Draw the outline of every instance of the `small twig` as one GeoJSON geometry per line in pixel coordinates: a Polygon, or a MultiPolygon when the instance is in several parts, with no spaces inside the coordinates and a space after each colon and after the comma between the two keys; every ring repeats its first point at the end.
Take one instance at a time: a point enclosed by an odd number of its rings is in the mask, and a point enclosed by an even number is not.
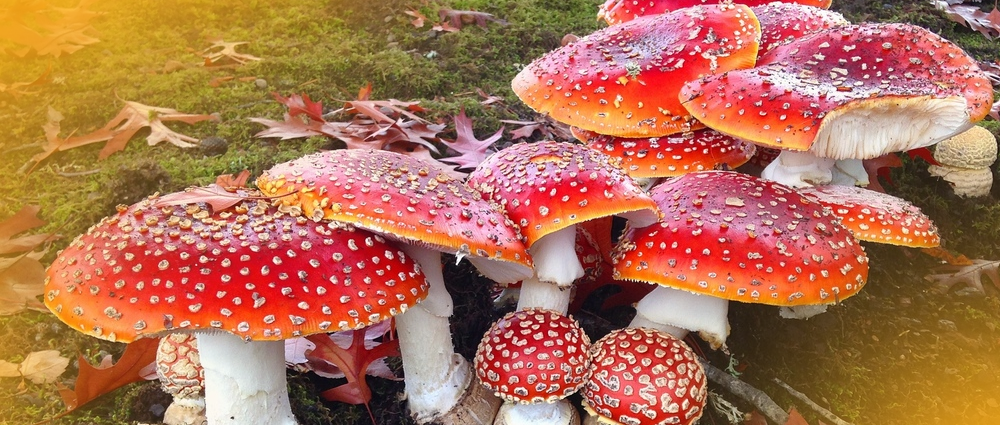
{"type": "Polygon", "coordinates": [[[73,177],[77,177],[90,175],[99,173],[103,170],[99,169],[90,170],[75,172],[66,172],[58,171],[54,173],[58,175],[67,178],[73,177]]]}
{"type": "Polygon", "coordinates": [[[787,423],[789,416],[787,412],[779,406],[764,392],[746,383],[718,368],[712,365],[706,359],[700,359],[701,363],[705,370],[707,376],[710,381],[722,387],[731,393],[749,402],[769,420],[774,423],[781,425],[787,423]]]}
{"type": "Polygon", "coordinates": [[[852,425],[851,423],[843,420],[828,410],[819,405],[813,401],[804,394],[796,390],[778,378],[773,378],[773,381],[788,391],[790,395],[804,403],[821,415],[824,419],[834,423],[836,425],[852,425]]]}

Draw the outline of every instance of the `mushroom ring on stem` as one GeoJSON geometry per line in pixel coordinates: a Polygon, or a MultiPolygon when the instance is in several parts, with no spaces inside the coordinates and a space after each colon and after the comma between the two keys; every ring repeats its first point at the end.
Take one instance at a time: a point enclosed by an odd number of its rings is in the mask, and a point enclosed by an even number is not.
{"type": "Polygon", "coordinates": [[[796,187],[829,183],[853,185],[868,183],[861,160],[931,145],[965,130],[986,116],[992,106],[993,92],[991,83],[976,61],[954,44],[925,29],[910,24],[877,24],[865,23],[821,30],[778,46],[761,56],[755,68],[732,71],[688,82],[680,91],[683,104],[697,120],[718,131],[762,145],[786,149],[764,170],[763,177],[796,187]]]}
{"type": "Polygon", "coordinates": [[[728,333],[727,312],[729,300],[783,306],[792,306],[836,303],[860,291],[868,277],[868,260],[861,245],[830,211],[818,203],[781,184],[735,172],[709,171],[688,174],[668,181],[652,189],[650,194],[665,216],[659,223],[643,228],[628,228],[614,251],[614,278],[647,282],[660,285],[636,304],[637,314],[630,327],[653,327],[680,337],[695,330],[714,347],[723,346],[728,333]]]}
{"type": "Polygon", "coordinates": [[[470,174],[468,182],[486,197],[498,203],[524,236],[535,264],[535,275],[523,281],[518,308],[539,307],[566,313],[572,282],[585,274],[575,251],[576,224],[597,218],[618,215],[632,221],[634,226],[641,227],[657,222],[659,215],[655,204],[620,166],[620,161],[579,144],[548,141],[513,145],[490,156],[470,174]]]}
{"type": "Polygon", "coordinates": [[[417,264],[396,247],[370,232],[339,223],[316,223],[293,211],[283,211],[260,200],[246,199],[225,210],[211,212],[205,204],[173,205],[153,196],[100,221],[61,252],[47,271],[45,304],[61,320],[79,331],[106,340],[126,342],[143,337],[182,332],[196,333],[204,373],[208,423],[213,424],[295,424],[286,391],[283,338],[364,327],[401,313],[427,295],[427,283],[417,264]]]}
{"type": "Polygon", "coordinates": [[[445,287],[442,272],[441,251],[470,260],[484,276],[498,282],[509,283],[529,278],[532,274],[532,261],[517,227],[505,217],[499,206],[434,165],[409,156],[387,151],[350,149],[321,152],[275,166],[260,177],[257,183],[266,194],[279,197],[278,202],[301,209],[307,217],[343,221],[380,234],[401,243],[402,249],[419,263],[430,285],[430,293],[425,301],[396,319],[409,409],[418,422],[449,421],[444,417],[464,408],[466,402],[483,410],[482,415],[491,414],[499,404],[499,399],[475,400],[464,396],[473,378],[468,362],[455,352],[449,322],[454,302],[445,287]]]}

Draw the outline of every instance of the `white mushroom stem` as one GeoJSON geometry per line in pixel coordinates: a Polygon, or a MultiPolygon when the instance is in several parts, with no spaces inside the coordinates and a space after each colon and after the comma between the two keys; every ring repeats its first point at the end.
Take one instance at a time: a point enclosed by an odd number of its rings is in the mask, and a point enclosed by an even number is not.
{"type": "Polygon", "coordinates": [[[670,334],[680,339],[685,337],[688,331],[698,332],[699,336],[715,348],[723,346],[729,332],[728,315],[728,300],[710,296],[696,294],[663,286],[657,286],[654,290],[641,299],[636,306],[637,314],[628,327],[644,327],[656,329],[670,334]]]}
{"type": "Polygon", "coordinates": [[[770,180],[792,187],[804,187],[829,183],[832,179],[835,160],[817,157],[809,152],[782,150],[776,159],[771,162],[761,173],[761,177],[770,180]]]}
{"type": "Polygon", "coordinates": [[[454,349],[449,321],[453,308],[453,300],[444,285],[440,252],[408,244],[400,244],[407,255],[419,264],[428,281],[429,291],[427,298],[395,318],[404,373],[405,390],[411,414],[418,423],[429,422],[451,410],[466,390],[471,379],[471,367],[454,349]]]}
{"type": "Polygon", "coordinates": [[[570,288],[573,282],[584,275],[584,269],[577,256],[575,247],[576,235],[576,225],[571,225],[557,231],[544,236],[536,241],[528,248],[535,265],[535,276],[523,281],[517,309],[536,307],[554,310],[566,314],[571,294],[570,288]]]}
{"type": "Polygon", "coordinates": [[[552,403],[543,403],[523,404],[506,402],[502,405],[497,415],[494,425],[562,425],[579,424],[580,419],[573,406],[565,398],[552,403]]]}
{"type": "Polygon", "coordinates": [[[205,395],[206,413],[209,425],[261,423],[283,425],[295,425],[296,421],[291,411],[286,384],[284,353],[284,343],[280,341],[258,341],[246,342],[233,334],[209,331],[196,334],[202,365],[205,371],[205,395]]]}

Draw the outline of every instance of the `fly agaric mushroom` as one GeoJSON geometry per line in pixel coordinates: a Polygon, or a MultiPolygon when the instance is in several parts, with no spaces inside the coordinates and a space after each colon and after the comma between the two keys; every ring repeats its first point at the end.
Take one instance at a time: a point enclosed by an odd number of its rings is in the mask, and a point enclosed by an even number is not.
{"type": "Polygon", "coordinates": [[[164,391],[173,396],[173,401],[164,412],[163,421],[164,425],[201,425],[206,423],[204,391],[204,369],[201,364],[195,335],[186,333],[172,333],[160,339],[156,354],[156,374],[164,391]]]}
{"type": "MultiPolygon", "coordinates": [[[[760,22],[762,35],[758,57],[780,44],[789,42],[804,35],[824,29],[837,27],[850,24],[842,14],[812,5],[789,3],[775,1],[770,3],[752,6],[751,9],[760,22]]],[[[828,3],[824,7],[829,7],[828,3]]]]}
{"type": "Polygon", "coordinates": [[[535,264],[535,275],[523,280],[518,308],[539,307],[566,313],[569,302],[569,286],[585,273],[575,253],[576,224],[597,218],[618,215],[633,222],[633,226],[642,227],[657,222],[658,214],[654,203],[621,168],[616,160],[602,153],[578,144],[548,141],[544,142],[515,144],[488,157],[469,175],[468,182],[486,197],[498,203],[524,236],[535,264]]]}
{"type": "Polygon", "coordinates": [[[997,141],[993,133],[981,126],[974,126],[968,130],[952,137],[937,144],[934,151],[934,158],[940,165],[929,165],[928,170],[931,175],[941,177],[950,183],[956,195],[966,197],[986,196],[991,191],[993,180],[993,173],[990,167],[997,158],[997,141]]]}
{"type": "MultiPolygon", "coordinates": [[[[620,24],[640,17],[659,14],[688,7],[717,3],[722,1],[696,0],[607,0],[598,10],[598,19],[603,19],[610,25],[620,24]]],[[[831,0],[797,0],[788,3],[798,3],[825,9],[831,6],[831,0]]],[[[773,2],[775,0],[733,0],[732,3],[750,6],[758,6],[773,2]]]]}
{"type": "Polygon", "coordinates": [[[804,188],[797,190],[802,194],[831,209],[834,215],[840,218],[843,225],[859,240],[910,247],[928,248],[940,246],[940,237],[936,227],[928,216],[921,212],[919,208],[903,199],[887,194],[853,186],[824,185],[804,188]]]}
{"type": "Polygon", "coordinates": [[[952,43],[922,28],[907,24],[860,24],[822,30],[778,46],[762,56],[755,68],[728,72],[689,82],[681,91],[684,104],[695,118],[714,129],[762,145],[786,149],[763,173],[763,177],[796,187],[818,184],[868,184],[861,160],[930,145],[963,131],[986,116],[992,104],[993,92],[989,80],[974,60],[952,43]]]}
{"type": "Polygon", "coordinates": [[[710,129],[703,129],[661,137],[641,138],[624,138],[599,134],[573,127],[573,135],[591,148],[602,152],[612,157],[621,159],[623,168],[635,179],[647,178],[672,177],[696,171],[712,170],[721,167],[729,169],[738,167],[747,162],[754,154],[756,146],[751,143],[737,139],[710,129]]]}
{"type": "Polygon", "coordinates": [[[666,333],[646,328],[626,328],[613,331],[595,342],[591,350],[591,367],[592,373],[583,390],[585,410],[592,415],[599,415],[601,423],[640,425],[656,425],[663,424],[692,425],[702,416],[708,393],[706,375],[693,350],[682,341],[666,333]]]}
{"type": "Polygon", "coordinates": [[[503,283],[518,281],[532,276],[532,263],[516,227],[504,216],[499,207],[437,167],[412,157],[387,151],[350,149],[321,152],[278,165],[267,171],[256,182],[266,194],[279,197],[277,202],[301,207],[306,215],[315,219],[331,219],[350,223],[402,242],[401,248],[421,265],[431,288],[427,299],[396,320],[408,403],[411,413],[418,422],[449,421],[446,417],[469,407],[482,410],[481,414],[493,414],[500,401],[487,394],[487,400],[471,398],[467,390],[472,380],[471,368],[461,356],[454,351],[449,321],[454,305],[444,285],[440,253],[444,251],[469,260],[488,278],[503,283]]]}
{"type": "Polygon", "coordinates": [[[710,171],[689,174],[672,179],[652,189],[650,194],[665,216],[659,223],[643,228],[627,228],[614,253],[614,279],[650,282],[660,285],[636,304],[637,315],[629,327],[652,327],[681,338],[689,331],[696,331],[714,347],[723,346],[728,333],[728,300],[783,306],[811,305],[836,303],[858,292],[865,283],[868,273],[868,261],[861,245],[828,209],[781,184],[734,172],[710,171]]]}
{"type": "Polygon", "coordinates": [[[207,416],[210,424],[295,424],[286,389],[283,338],[317,333],[360,328],[398,315],[427,295],[427,284],[417,264],[379,236],[339,223],[314,223],[292,209],[280,210],[263,201],[246,199],[222,211],[210,211],[205,204],[172,205],[159,203],[155,195],[131,206],[119,206],[118,213],[100,221],[62,251],[47,271],[45,304],[58,318],[80,332],[111,341],[128,342],[138,338],[181,332],[195,333],[205,377],[207,416]]]}
{"type": "Polygon", "coordinates": [[[693,124],[677,97],[680,87],[687,81],[726,70],[752,67],[756,59],[760,28],[750,9],[745,6],[728,4],[694,7],[633,21],[599,30],[574,42],[550,52],[525,67],[513,80],[512,87],[520,99],[533,109],[563,123],[604,134],[626,137],[655,137],[692,129],[693,124]]]}
{"type": "Polygon", "coordinates": [[[475,367],[480,383],[507,402],[501,408],[494,425],[517,425],[536,424],[564,425],[580,422],[574,408],[564,400],[582,387],[591,374],[589,357],[590,340],[576,321],[556,311],[532,308],[509,313],[492,325],[479,344],[475,359],[475,367]]]}

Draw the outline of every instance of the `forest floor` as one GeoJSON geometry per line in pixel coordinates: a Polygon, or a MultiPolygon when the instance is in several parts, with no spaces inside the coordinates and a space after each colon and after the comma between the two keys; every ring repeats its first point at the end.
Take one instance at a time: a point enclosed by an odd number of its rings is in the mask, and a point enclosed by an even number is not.
{"type": "MultiPolygon", "coordinates": [[[[372,99],[420,100],[428,120],[446,122],[463,108],[474,121],[477,135],[491,134],[502,126],[501,120],[535,120],[533,112],[517,100],[508,84],[521,66],[558,46],[564,34],[584,35],[602,26],[595,19],[599,0],[388,0],[358,3],[341,0],[176,0],[172,2],[137,0],[125,2],[97,1],[88,8],[103,13],[93,18],[88,34],[101,41],[57,58],[30,53],[22,58],[0,52],[0,83],[27,82],[46,74],[45,83],[0,94],[0,221],[28,204],[41,206],[42,231],[63,234],[42,260],[45,264],[70,240],[122,204],[130,204],[154,192],[166,193],[213,182],[216,176],[248,170],[255,176],[275,163],[344,144],[320,137],[283,141],[252,137],[264,128],[248,118],[280,119],[284,109],[270,94],[306,94],[330,108],[355,97],[359,88],[372,83],[372,99]],[[58,152],[32,168],[30,158],[43,150],[49,107],[63,114],[62,135],[87,133],[103,127],[121,108],[125,100],[197,114],[215,114],[220,120],[167,126],[196,138],[221,137],[229,143],[225,153],[142,143],[142,131],[122,151],[98,161],[99,144],[58,152]],[[206,67],[201,52],[217,40],[248,42],[236,50],[263,59],[242,65],[206,67]],[[430,29],[443,8],[483,11],[502,21],[468,22],[455,33],[430,29]],[[406,11],[420,11],[432,21],[418,28],[406,11]]],[[[941,262],[917,250],[866,243],[871,262],[870,280],[862,293],[807,321],[782,320],[775,308],[733,303],[728,353],[712,353],[713,362],[724,368],[730,358],[740,379],[768,393],[784,408],[796,407],[810,423],[819,423],[817,415],[775,383],[776,377],[851,423],[890,425],[943,424],[1000,425],[1000,297],[986,278],[987,295],[960,289],[939,294],[925,278],[941,262]]],[[[987,196],[968,200],[954,196],[947,184],[928,174],[923,160],[904,158],[903,166],[891,170],[888,192],[914,202],[938,224],[946,249],[972,257],[1000,261],[1000,187],[987,196]]],[[[371,419],[365,407],[322,401],[318,393],[339,383],[310,373],[288,372],[294,410],[303,424],[408,424],[401,382],[369,377],[374,394],[371,419]]],[[[94,364],[106,354],[121,354],[124,345],[97,340],[68,328],[47,312],[30,310],[0,317],[0,360],[19,364],[31,351],[54,350],[73,360],[79,353],[94,364]]],[[[903,0],[834,0],[834,8],[852,21],[908,22],[921,25],[955,42],[983,62],[1000,60],[1000,44],[949,20],[928,3],[903,0]]],[[[485,329],[504,312],[492,309],[488,285],[467,263],[445,269],[456,301],[455,342],[459,352],[469,358],[485,329]]],[[[152,381],[116,390],[58,420],[54,424],[107,424],[155,422],[167,398],[152,381]]],[[[55,384],[0,377],[0,424],[31,424],[51,418],[66,410],[55,384]]],[[[590,302],[577,315],[592,337],[629,322],[630,308],[595,312],[590,302]]],[[[79,369],[74,360],[56,382],[72,388],[79,369]]],[[[747,412],[752,408],[741,400],[718,389],[723,396],[747,412]]],[[[724,424],[726,420],[711,411],[701,423],[724,424]]],[[[74,8],[76,0],[50,0],[52,4],[74,8]]],[[[20,1],[0,0],[0,11],[20,1]]],[[[996,121],[984,124],[997,134],[996,121]]],[[[511,142],[509,128],[502,143],[511,142]]]]}

